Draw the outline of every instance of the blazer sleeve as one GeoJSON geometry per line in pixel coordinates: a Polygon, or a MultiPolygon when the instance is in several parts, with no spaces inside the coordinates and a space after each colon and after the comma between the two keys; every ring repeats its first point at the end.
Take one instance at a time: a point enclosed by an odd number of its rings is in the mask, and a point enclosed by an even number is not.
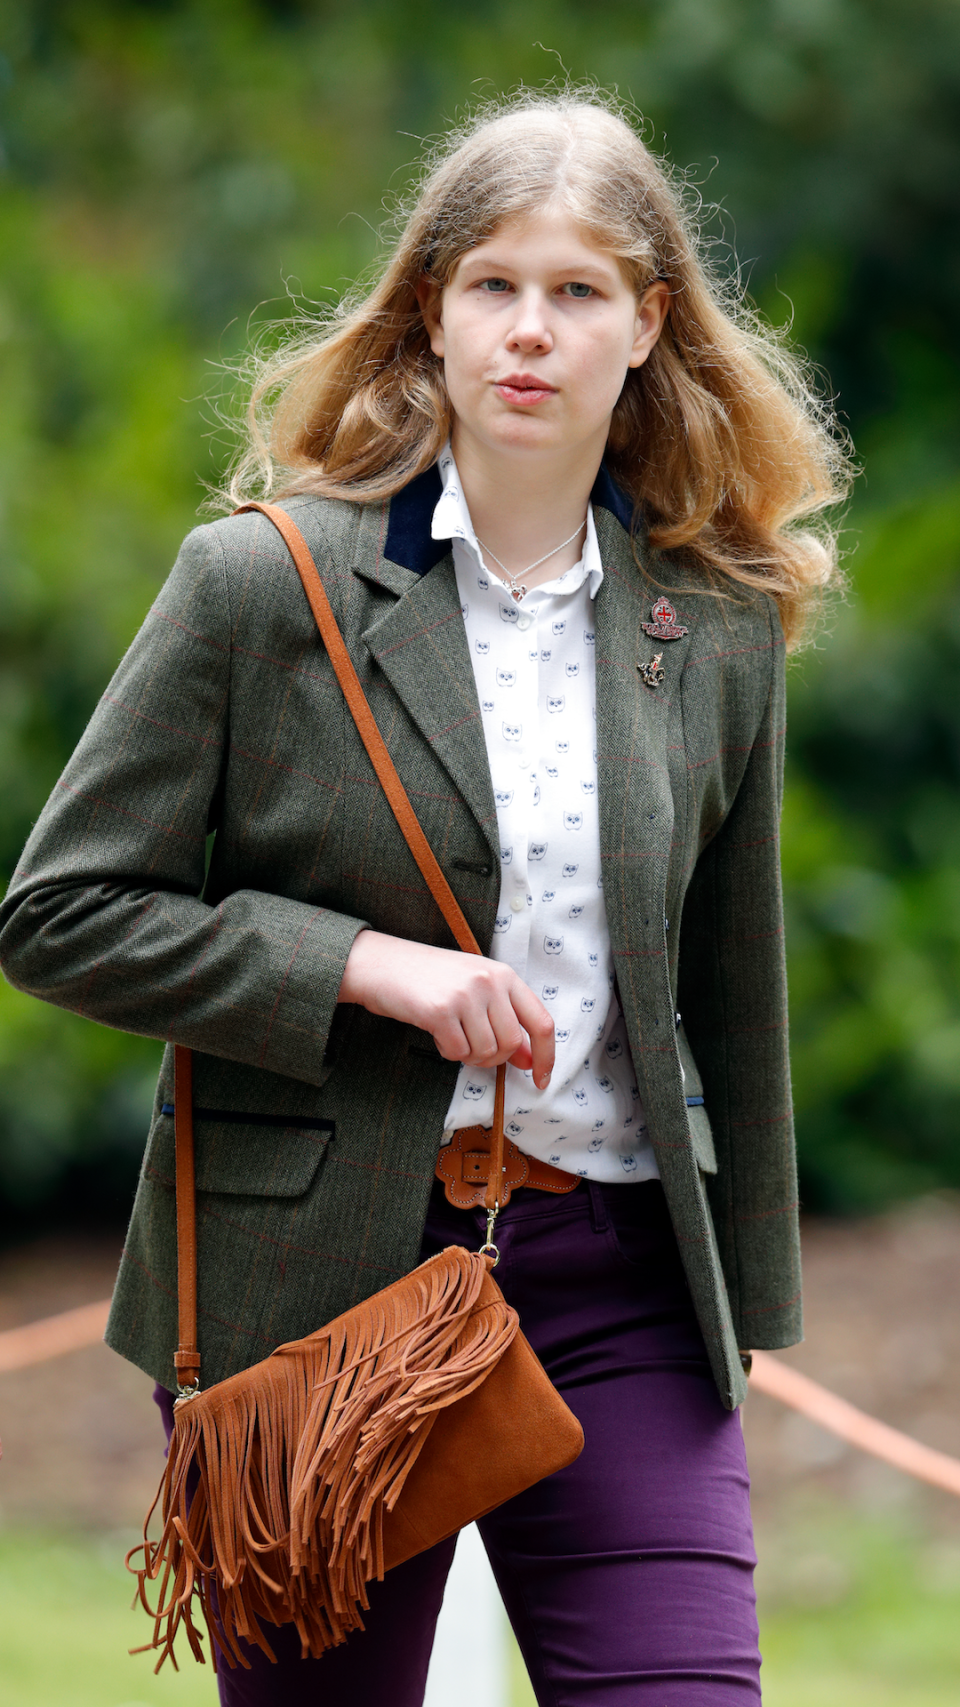
{"type": "Polygon", "coordinates": [[[787,987],[779,848],[785,733],[785,651],[779,621],[770,601],[771,664],[766,701],[744,771],[723,824],[697,862],[683,908],[678,996],[688,1037],[700,1070],[717,1153],[718,1172],[708,1183],[712,1213],[740,1346],[776,1348],[801,1338],[798,1199],[788,1047],[787,987]]]}
{"type": "Polygon", "coordinates": [[[323,1081],[325,1051],[347,955],[364,921],[275,894],[240,888],[213,907],[202,900],[207,834],[217,826],[218,791],[229,737],[231,642],[229,590],[217,528],[200,527],[189,536],[159,598],[105,693],[31,835],[0,910],[0,965],[16,987],[102,1023],[318,1084],[323,1081]]]}

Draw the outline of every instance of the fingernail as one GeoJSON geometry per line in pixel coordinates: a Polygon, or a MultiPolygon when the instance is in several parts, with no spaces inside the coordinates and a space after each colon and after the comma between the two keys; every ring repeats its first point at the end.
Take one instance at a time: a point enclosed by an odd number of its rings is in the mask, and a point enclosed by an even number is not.
{"type": "Polygon", "coordinates": [[[548,1087],[551,1080],[551,1074],[547,1073],[540,1079],[540,1089],[542,1090],[548,1087]]]}

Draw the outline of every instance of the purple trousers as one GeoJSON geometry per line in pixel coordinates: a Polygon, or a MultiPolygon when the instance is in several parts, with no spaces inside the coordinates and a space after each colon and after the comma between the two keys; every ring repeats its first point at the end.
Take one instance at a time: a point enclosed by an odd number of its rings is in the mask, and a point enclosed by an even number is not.
{"type": "MultiPolygon", "coordinates": [[[[501,1255],[496,1277],[544,1366],[583,1426],[586,1446],[577,1461],[482,1519],[478,1526],[540,1707],[742,1707],[760,1700],[749,1487],[739,1415],[724,1410],[712,1379],[659,1182],[604,1186],[585,1181],[565,1197],[521,1189],[502,1212],[495,1232],[501,1255]]],[[[409,1561],[372,1586],[364,1628],[318,1660],[303,1660],[291,1626],[277,1632],[277,1665],[250,1648],[251,1671],[221,1663],[220,1701],[230,1707],[422,1707],[434,1631],[455,1546],[452,1539],[409,1561]]],[[[483,1237],[483,1215],[448,1206],[438,1184],[426,1223],[423,1258],[453,1242],[478,1249],[483,1237]]],[[[156,1390],[168,1431],[172,1421],[172,1396],[156,1390]]]]}

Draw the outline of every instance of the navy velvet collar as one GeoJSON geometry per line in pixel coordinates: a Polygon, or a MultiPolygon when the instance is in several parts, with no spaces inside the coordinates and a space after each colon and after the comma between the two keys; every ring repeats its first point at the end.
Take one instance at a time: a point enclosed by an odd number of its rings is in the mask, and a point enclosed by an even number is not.
{"type": "MultiPolygon", "coordinates": [[[[450,540],[431,538],[431,525],[434,510],[442,491],[442,479],[435,463],[391,498],[384,556],[392,562],[422,575],[434,567],[450,550],[450,540]]],[[[632,521],[632,503],[613,480],[606,466],[602,464],[591,493],[591,502],[610,511],[629,534],[632,521]]]]}

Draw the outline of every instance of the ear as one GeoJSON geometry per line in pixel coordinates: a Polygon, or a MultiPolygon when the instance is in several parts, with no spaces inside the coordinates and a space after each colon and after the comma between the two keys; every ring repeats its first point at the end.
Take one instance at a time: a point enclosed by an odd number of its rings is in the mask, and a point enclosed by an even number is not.
{"type": "Polygon", "coordinates": [[[667,283],[659,280],[648,286],[639,300],[636,313],[634,341],[627,366],[634,368],[639,367],[646,361],[660,336],[669,309],[670,293],[667,283]]]}
{"type": "Polygon", "coordinates": [[[444,341],[442,325],[442,289],[429,275],[422,275],[415,286],[417,299],[434,354],[441,358],[444,354],[444,341]]]}

